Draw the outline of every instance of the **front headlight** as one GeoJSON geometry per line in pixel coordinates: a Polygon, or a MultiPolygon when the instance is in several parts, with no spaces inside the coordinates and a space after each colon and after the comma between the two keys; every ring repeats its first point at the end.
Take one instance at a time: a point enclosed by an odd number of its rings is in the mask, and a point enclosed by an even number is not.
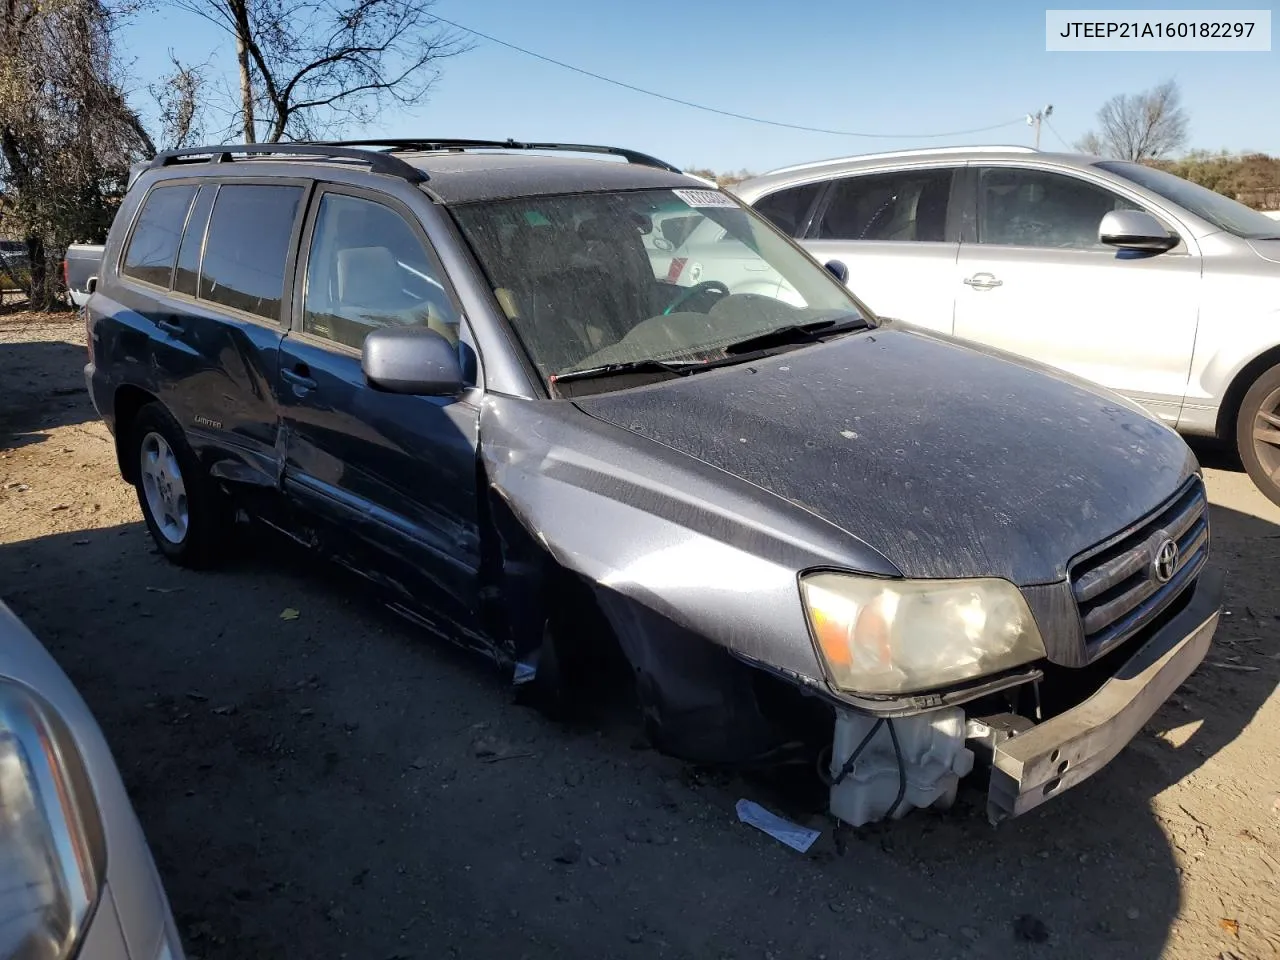
{"type": "Polygon", "coordinates": [[[53,710],[22,686],[0,680],[0,960],[62,960],[72,954],[101,886],[101,832],[89,794],[89,782],[69,736],[53,710]]]}
{"type": "Polygon", "coordinates": [[[825,572],[801,577],[800,588],[809,623],[834,685],[840,690],[868,694],[905,694],[996,672],[1044,657],[1046,651],[1034,620],[1020,591],[1008,581],[997,579],[943,580],[888,580],[825,572]]]}

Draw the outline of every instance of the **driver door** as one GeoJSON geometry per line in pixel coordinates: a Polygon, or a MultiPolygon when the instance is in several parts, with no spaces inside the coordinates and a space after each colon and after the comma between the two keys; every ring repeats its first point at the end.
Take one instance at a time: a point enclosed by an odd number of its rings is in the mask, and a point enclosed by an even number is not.
{"type": "Polygon", "coordinates": [[[1174,249],[1162,254],[1145,254],[1108,247],[1098,241],[1099,222],[1108,210],[1141,208],[1139,204],[1099,184],[1071,174],[1025,167],[988,165],[973,169],[976,234],[962,242],[952,288],[955,299],[955,334],[1057,367],[1112,389],[1139,402],[1168,422],[1176,422],[1184,399],[1197,328],[1202,261],[1185,236],[1174,249]]]}
{"type": "Polygon", "coordinates": [[[478,390],[466,390],[457,397],[421,397],[386,393],[369,386],[362,372],[361,348],[368,331],[390,325],[426,326],[458,344],[461,314],[440,264],[413,214],[389,197],[329,184],[321,188],[304,230],[292,328],[281,344],[277,393],[281,415],[285,490],[329,553],[354,570],[403,594],[420,614],[429,610],[462,627],[477,622],[480,554],[477,515],[478,390]]]}

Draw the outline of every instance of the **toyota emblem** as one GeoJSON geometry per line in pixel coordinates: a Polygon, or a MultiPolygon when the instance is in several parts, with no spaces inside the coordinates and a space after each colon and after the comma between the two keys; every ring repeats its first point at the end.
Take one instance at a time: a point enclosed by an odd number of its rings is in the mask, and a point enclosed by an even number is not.
{"type": "Polygon", "coordinates": [[[1161,583],[1166,583],[1171,580],[1177,568],[1179,552],[1176,542],[1171,539],[1165,539],[1156,550],[1152,567],[1155,578],[1161,583]]]}

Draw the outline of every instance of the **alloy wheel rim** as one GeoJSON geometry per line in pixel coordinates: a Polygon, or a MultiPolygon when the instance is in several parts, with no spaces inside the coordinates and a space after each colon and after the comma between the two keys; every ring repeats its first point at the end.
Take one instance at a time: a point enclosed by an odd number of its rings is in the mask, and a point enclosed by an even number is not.
{"type": "Polygon", "coordinates": [[[140,469],[143,489],[149,510],[161,535],[170,543],[176,545],[182,543],[189,529],[188,499],[180,467],[173,450],[162,435],[150,431],[144,438],[141,446],[140,469]]]}

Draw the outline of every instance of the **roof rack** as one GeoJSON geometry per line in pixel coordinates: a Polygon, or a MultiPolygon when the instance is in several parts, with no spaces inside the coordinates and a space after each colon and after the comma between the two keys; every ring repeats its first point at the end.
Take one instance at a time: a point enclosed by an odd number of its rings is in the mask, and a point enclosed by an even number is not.
{"type": "Polygon", "coordinates": [[[886,159],[905,157],[943,155],[966,152],[985,153],[1035,153],[1040,151],[1032,147],[1017,145],[978,145],[972,146],[929,147],[879,153],[852,155],[792,165],[768,171],[766,175],[785,173],[854,161],[886,159]]]}
{"type": "Polygon", "coordinates": [[[554,151],[603,154],[621,157],[630,163],[652,167],[675,173],[683,173],[677,167],[644,153],[624,148],[600,145],[544,142],[522,142],[511,139],[505,141],[449,138],[441,139],[401,139],[390,138],[336,141],[325,145],[343,148],[370,147],[380,146],[388,148],[388,153],[394,151],[460,151],[470,149],[494,149],[540,151],[554,151]]]}
{"type": "Polygon", "coordinates": [[[235,155],[254,156],[268,156],[277,155],[352,160],[368,164],[373,172],[398,177],[415,183],[426,182],[429,178],[425,172],[386,152],[372,150],[354,149],[351,145],[322,143],[295,143],[291,142],[208,146],[165,151],[158,154],[149,164],[150,168],[159,168],[183,163],[198,162],[196,158],[204,157],[208,163],[231,163],[235,155]]]}

